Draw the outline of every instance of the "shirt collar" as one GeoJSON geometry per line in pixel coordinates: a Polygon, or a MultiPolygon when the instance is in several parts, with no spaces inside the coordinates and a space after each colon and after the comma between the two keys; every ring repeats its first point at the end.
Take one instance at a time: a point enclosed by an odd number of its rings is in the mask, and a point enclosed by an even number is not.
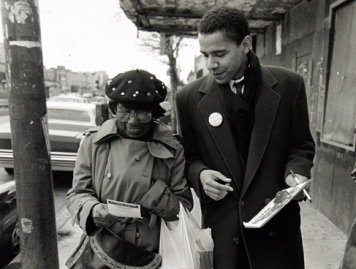
{"type": "Polygon", "coordinates": [[[243,75],[240,79],[234,80],[230,80],[229,82],[230,88],[232,88],[234,83],[238,83],[244,80],[244,76],[243,75]]]}

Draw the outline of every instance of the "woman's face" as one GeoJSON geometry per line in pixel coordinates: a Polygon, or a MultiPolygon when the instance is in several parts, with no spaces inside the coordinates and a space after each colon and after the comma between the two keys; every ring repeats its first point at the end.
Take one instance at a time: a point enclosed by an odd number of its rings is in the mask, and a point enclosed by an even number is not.
{"type": "Polygon", "coordinates": [[[145,135],[149,130],[151,126],[152,122],[152,111],[150,110],[134,109],[126,107],[122,104],[118,104],[117,108],[116,117],[117,117],[118,127],[127,137],[135,139],[139,138],[145,135]]]}

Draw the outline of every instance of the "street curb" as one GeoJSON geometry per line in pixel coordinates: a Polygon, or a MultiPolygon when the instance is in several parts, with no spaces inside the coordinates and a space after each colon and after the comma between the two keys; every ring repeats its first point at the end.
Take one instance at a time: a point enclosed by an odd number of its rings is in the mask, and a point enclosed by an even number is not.
{"type": "Polygon", "coordinates": [[[71,217],[69,212],[66,207],[66,205],[63,205],[59,210],[57,214],[56,215],[56,220],[57,234],[59,234],[61,230],[70,219],[71,217]]]}

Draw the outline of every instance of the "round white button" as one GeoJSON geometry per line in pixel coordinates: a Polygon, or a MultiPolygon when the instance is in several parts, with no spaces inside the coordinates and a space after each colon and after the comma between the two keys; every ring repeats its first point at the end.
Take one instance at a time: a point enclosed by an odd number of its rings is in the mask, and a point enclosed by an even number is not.
{"type": "Polygon", "coordinates": [[[214,127],[220,126],[223,121],[223,118],[221,114],[217,112],[212,113],[209,117],[209,124],[214,127]]]}

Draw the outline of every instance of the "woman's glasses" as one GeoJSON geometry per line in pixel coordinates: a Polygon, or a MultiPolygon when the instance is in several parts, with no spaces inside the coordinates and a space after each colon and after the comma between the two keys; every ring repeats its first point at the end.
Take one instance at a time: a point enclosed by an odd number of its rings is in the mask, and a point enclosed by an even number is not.
{"type": "Polygon", "coordinates": [[[136,119],[136,120],[140,122],[141,123],[145,123],[149,122],[152,118],[152,113],[150,112],[127,112],[117,111],[117,116],[120,121],[124,122],[128,122],[131,118],[133,115],[136,119]]]}

